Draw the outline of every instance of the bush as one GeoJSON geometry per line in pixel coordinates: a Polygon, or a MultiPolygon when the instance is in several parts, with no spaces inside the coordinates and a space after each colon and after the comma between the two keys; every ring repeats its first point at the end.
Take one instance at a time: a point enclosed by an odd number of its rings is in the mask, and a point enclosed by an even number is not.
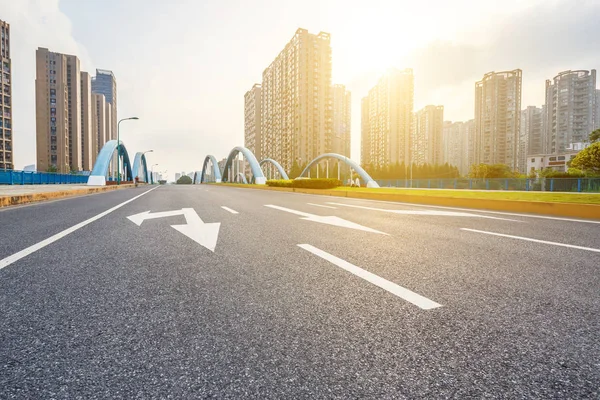
{"type": "Polygon", "coordinates": [[[178,179],[176,183],[179,184],[192,184],[192,178],[186,175],[183,175],[178,179]]]}
{"type": "Polygon", "coordinates": [[[329,189],[341,186],[341,182],[336,179],[330,179],[322,178],[320,179],[306,179],[284,180],[270,180],[266,182],[267,185],[273,187],[288,187],[297,188],[320,189],[329,189]]]}

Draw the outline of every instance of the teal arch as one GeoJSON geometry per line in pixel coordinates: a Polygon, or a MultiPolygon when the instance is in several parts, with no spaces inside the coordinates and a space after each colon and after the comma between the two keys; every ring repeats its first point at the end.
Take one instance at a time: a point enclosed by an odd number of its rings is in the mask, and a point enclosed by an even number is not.
{"type": "Polygon", "coordinates": [[[127,150],[122,141],[120,142],[120,146],[117,145],[117,140],[109,140],[103,147],[99,153],[93,168],[88,179],[88,185],[102,186],[106,185],[106,178],[109,171],[110,164],[113,156],[117,151],[117,147],[119,148],[119,156],[123,158],[123,166],[125,166],[128,179],[133,176],[132,167],[127,150]]]}
{"type": "Polygon", "coordinates": [[[249,164],[253,175],[252,179],[252,183],[264,185],[266,183],[266,179],[262,170],[256,158],[252,152],[248,149],[242,146],[235,146],[231,151],[228,157],[222,173],[223,178],[226,180],[234,158],[240,153],[242,153],[244,157],[249,164]]]}
{"type": "Polygon", "coordinates": [[[375,180],[361,167],[357,163],[345,156],[339,154],[333,153],[326,153],[317,157],[309,163],[300,175],[300,177],[304,176],[310,169],[314,164],[318,163],[321,159],[331,158],[336,159],[343,162],[349,166],[357,172],[360,177],[365,183],[367,187],[372,188],[379,188],[379,186],[375,180]]]}
{"type": "Polygon", "coordinates": [[[215,157],[211,155],[207,155],[204,160],[200,178],[200,183],[204,183],[205,181],[205,177],[207,165],[209,161],[212,163],[215,177],[214,176],[216,184],[217,183],[221,183],[222,179],[222,175],[217,161],[215,157]]]}
{"type": "Polygon", "coordinates": [[[265,163],[269,163],[273,165],[278,171],[281,177],[281,179],[288,180],[289,180],[289,178],[287,174],[281,165],[276,161],[270,158],[267,158],[260,161],[259,165],[262,167],[265,163]]]}
{"type": "Polygon", "coordinates": [[[135,156],[133,165],[132,176],[134,177],[138,177],[141,182],[152,183],[152,179],[151,174],[147,167],[147,163],[145,155],[143,152],[138,152],[135,156]]]}
{"type": "Polygon", "coordinates": [[[248,184],[248,182],[245,176],[240,172],[234,177],[234,181],[237,183],[241,183],[240,182],[244,184],[248,184]]]}

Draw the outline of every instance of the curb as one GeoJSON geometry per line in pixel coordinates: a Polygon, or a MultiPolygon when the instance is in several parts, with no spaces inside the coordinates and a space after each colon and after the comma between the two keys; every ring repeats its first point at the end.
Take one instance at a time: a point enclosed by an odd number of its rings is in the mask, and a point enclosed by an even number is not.
{"type": "Polygon", "coordinates": [[[57,199],[105,192],[107,191],[131,188],[135,187],[134,183],[126,185],[116,185],[100,187],[91,187],[87,189],[79,189],[49,192],[44,192],[24,195],[6,196],[0,196],[0,208],[5,207],[45,201],[57,199]]]}
{"type": "Polygon", "coordinates": [[[592,204],[510,200],[482,199],[447,197],[441,197],[385,193],[369,193],[352,191],[317,189],[289,188],[273,188],[266,186],[251,187],[239,184],[220,184],[218,185],[252,189],[283,191],[307,194],[360,199],[421,204],[440,206],[475,209],[521,213],[526,213],[565,217],[600,220],[600,205],[592,204]]]}

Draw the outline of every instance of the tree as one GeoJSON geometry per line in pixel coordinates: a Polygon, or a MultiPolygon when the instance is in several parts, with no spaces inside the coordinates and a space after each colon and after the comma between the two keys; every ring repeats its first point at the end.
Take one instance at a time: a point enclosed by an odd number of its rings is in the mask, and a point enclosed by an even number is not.
{"type": "Polygon", "coordinates": [[[57,167],[55,165],[51,165],[47,168],[47,172],[50,173],[56,173],[57,171],[57,167]]]}
{"type": "MultiPolygon", "coordinates": [[[[587,173],[598,174],[600,173],[600,141],[596,141],[585,149],[581,150],[573,160],[571,160],[571,168],[574,168],[583,171],[587,173]]],[[[591,133],[599,132],[600,130],[598,130],[591,133]]]]}
{"type": "Polygon", "coordinates": [[[183,175],[178,179],[176,183],[179,184],[192,184],[192,178],[186,175],[183,175]]]}
{"type": "Polygon", "coordinates": [[[596,129],[596,130],[589,134],[589,140],[592,144],[593,143],[600,141],[600,129],[596,129]]]}

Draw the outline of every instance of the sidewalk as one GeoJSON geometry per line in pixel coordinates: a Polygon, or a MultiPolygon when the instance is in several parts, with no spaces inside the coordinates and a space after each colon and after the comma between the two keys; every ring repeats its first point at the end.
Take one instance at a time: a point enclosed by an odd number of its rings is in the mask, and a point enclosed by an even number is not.
{"type": "Polygon", "coordinates": [[[9,206],[62,198],[103,192],[113,190],[124,189],[136,186],[131,184],[115,186],[89,186],[82,184],[53,184],[51,185],[0,185],[0,207],[4,207],[9,206]]]}

